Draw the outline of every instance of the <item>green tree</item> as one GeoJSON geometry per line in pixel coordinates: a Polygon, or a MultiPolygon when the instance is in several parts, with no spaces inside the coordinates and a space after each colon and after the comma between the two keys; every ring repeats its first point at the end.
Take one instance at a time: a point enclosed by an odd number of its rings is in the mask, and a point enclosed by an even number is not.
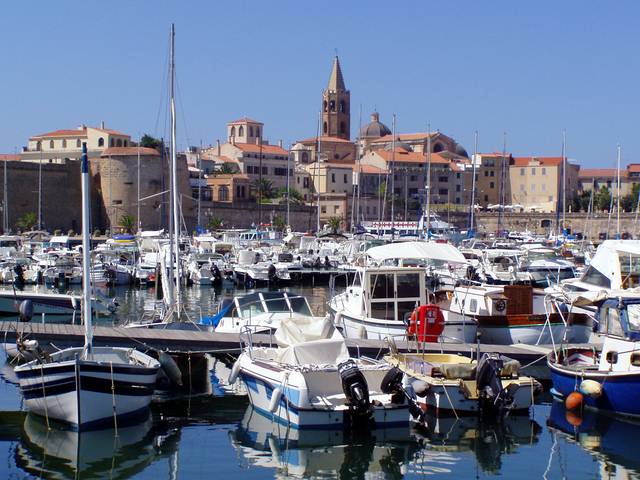
{"type": "Polygon", "coordinates": [[[608,211],[610,207],[611,199],[611,193],[606,186],[602,186],[600,190],[596,194],[594,198],[594,204],[598,210],[604,211],[608,211]]]}
{"type": "Polygon", "coordinates": [[[587,191],[580,194],[575,194],[571,201],[571,211],[573,212],[588,211],[591,196],[591,192],[587,191]]]}
{"type": "MultiPolygon", "coordinates": [[[[298,204],[304,203],[304,198],[302,194],[297,190],[291,187],[289,190],[290,202],[298,204]]],[[[286,187],[282,187],[277,191],[277,196],[283,198],[286,202],[287,192],[286,187]]]]}
{"type": "Polygon", "coordinates": [[[272,182],[269,180],[264,178],[260,180],[255,180],[251,185],[255,195],[256,199],[260,198],[263,200],[272,198],[274,195],[274,190],[272,182]]]}
{"type": "Polygon", "coordinates": [[[635,209],[637,201],[637,197],[634,197],[633,194],[629,194],[624,196],[620,198],[620,204],[622,211],[627,212],[631,212],[635,209]]]}
{"type": "Polygon", "coordinates": [[[223,220],[219,217],[211,217],[208,222],[207,226],[209,230],[215,231],[220,230],[223,226],[223,220]]]}
{"type": "Polygon", "coordinates": [[[27,212],[16,221],[16,226],[20,229],[24,231],[28,231],[32,229],[37,223],[37,215],[32,212],[27,212]]]}
{"type": "Polygon", "coordinates": [[[226,162],[221,165],[219,172],[222,174],[234,174],[239,173],[238,165],[232,162],[226,162]]]}
{"type": "Polygon", "coordinates": [[[384,180],[379,186],[378,191],[378,195],[381,197],[383,197],[385,193],[386,189],[386,183],[384,180]]]}
{"type": "Polygon", "coordinates": [[[124,231],[128,233],[132,233],[135,226],[135,217],[132,215],[128,214],[124,214],[120,219],[120,224],[124,231]]]}
{"type": "Polygon", "coordinates": [[[339,230],[342,222],[342,218],[338,216],[331,216],[327,221],[327,227],[330,229],[333,234],[338,233],[339,230]]]}
{"type": "Polygon", "coordinates": [[[276,216],[273,220],[273,226],[276,231],[281,232],[285,230],[286,226],[286,222],[282,217],[278,216],[276,216]]]}
{"type": "Polygon", "coordinates": [[[148,148],[152,148],[157,149],[159,152],[162,146],[162,141],[148,134],[144,134],[140,141],[140,146],[143,147],[148,148]]]}

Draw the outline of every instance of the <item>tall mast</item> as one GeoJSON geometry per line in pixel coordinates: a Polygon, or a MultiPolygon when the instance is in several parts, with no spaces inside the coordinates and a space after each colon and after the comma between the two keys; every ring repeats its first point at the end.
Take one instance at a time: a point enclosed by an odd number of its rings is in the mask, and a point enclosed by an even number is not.
{"type": "Polygon", "coordinates": [[[468,231],[468,236],[471,238],[475,237],[474,224],[475,204],[476,182],[476,163],[478,152],[478,133],[477,129],[474,133],[474,149],[472,159],[472,183],[471,196],[470,213],[470,217],[468,231]]]}
{"type": "Polygon", "coordinates": [[[317,199],[317,213],[316,234],[320,233],[320,187],[319,183],[320,175],[320,165],[321,143],[321,137],[322,129],[321,131],[322,114],[323,113],[319,112],[317,136],[316,169],[316,177],[315,181],[317,181],[316,185],[317,199]]]}
{"type": "Polygon", "coordinates": [[[354,231],[355,225],[359,224],[360,200],[361,172],[361,161],[360,163],[361,155],[361,141],[362,119],[362,104],[360,104],[359,111],[359,120],[358,137],[356,153],[357,171],[357,182],[353,182],[353,185],[356,196],[352,200],[354,204],[352,208],[352,231],[354,231]],[[355,215],[355,224],[353,219],[355,215]]]}
{"type": "Polygon", "coordinates": [[[506,151],[506,132],[503,132],[503,145],[501,166],[500,181],[500,190],[498,215],[498,234],[500,237],[502,230],[502,224],[506,200],[505,189],[505,173],[506,151]]]}
{"type": "Polygon", "coordinates": [[[9,224],[8,217],[9,213],[8,208],[8,196],[7,189],[8,185],[7,178],[7,163],[6,159],[3,163],[3,177],[4,177],[3,181],[4,185],[3,186],[3,228],[4,234],[7,234],[9,229],[9,224]]]}
{"type": "Polygon", "coordinates": [[[140,145],[138,142],[137,153],[137,233],[139,233],[141,229],[141,214],[140,216],[141,210],[140,203],[141,195],[140,197],[141,189],[141,183],[140,174],[141,170],[140,153],[140,145]]]}
{"type": "MultiPolygon", "coordinates": [[[[176,113],[174,96],[175,78],[175,52],[174,48],[175,34],[175,28],[173,23],[171,26],[170,59],[170,97],[171,119],[171,160],[172,182],[172,198],[174,234],[173,240],[175,256],[174,276],[175,280],[175,302],[177,315],[180,316],[181,306],[180,277],[180,258],[179,243],[180,239],[179,206],[179,197],[177,167],[176,124],[176,113]]],[[[172,257],[171,262],[173,263],[174,259],[172,257]]]]}
{"type": "Polygon", "coordinates": [[[90,270],[90,202],[89,179],[89,168],[86,142],[83,142],[82,147],[81,174],[82,214],[82,261],[83,273],[82,278],[83,300],[82,304],[83,310],[83,316],[85,327],[85,349],[87,357],[91,354],[92,346],[92,320],[90,270]]]}
{"type": "Polygon", "coordinates": [[[38,174],[38,230],[42,230],[42,149],[40,149],[40,154],[38,174]]]}
{"type": "Polygon", "coordinates": [[[202,140],[200,143],[200,148],[197,153],[197,158],[196,156],[199,179],[198,177],[198,191],[197,212],[197,224],[198,230],[201,226],[201,199],[202,177],[202,166],[201,162],[202,140]]]}
{"type": "Polygon", "coordinates": [[[566,150],[566,132],[567,131],[563,130],[562,135],[562,229],[560,233],[564,233],[566,226],[566,169],[567,165],[566,150]]]}
{"type": "Polygon", "coordinates": [[[286,221],[286,225],[290,227],[290,171],[291,149],[291,145],[287,154],[287,171],[286,184],[287,200],[286,221]]]}
{"type": "Polygon", "coordinates": [[[616,231],[616,239],[620,239],[620,218],[621,196],[621,181],[620,177],[621,155],[621,146],[619,143],[617,146],[617,162],[616,173],[617,177],[616,181],[617,187],[617,208],[616,231]]]}
{"type": "Polygon", "coordinates": [[[426,202],[426,214],[427,238],[431,237],[430,236],[431,210],[431,133],[430,122],[427,125],[427,169],[426,202]]]}
{"type": "Polygon", "coordinates": [[[392,141],[391,164],[391,229],[391,235],[393,240],[395,236],[395,147],[396,125],[396,116],[394,112],[392,119],[392,141]]]}

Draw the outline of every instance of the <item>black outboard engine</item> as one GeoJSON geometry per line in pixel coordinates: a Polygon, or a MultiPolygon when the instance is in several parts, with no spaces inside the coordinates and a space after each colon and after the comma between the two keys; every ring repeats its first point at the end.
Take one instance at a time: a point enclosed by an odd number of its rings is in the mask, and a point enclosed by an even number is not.
{"type": "Polygon", "coordinates": [[[277,280],[276,271],[276,267],[271,263],[268,268],[268,275],[269,281],[273,282],[277,280]]]}
{"type": "Polygon", "coordinates": [[[368,385],[364,376],[352,359],[343,362],[338,365],[338,371],[341,378],[342,386],[349,408],[351,426],[356,427],[368,424],[371,419],[371,408],[368,385]]]}
{"type": "Polygon", "coordinates": [[[213,264],[211,268],[211,270],[213,277],[215,283],[220,283],[222,279],[222,275],[217,265],[213,264]]]}
{"type": "Polygon", "coordinates": [[[16,264],[13,269],[16,276],[15,275],[14,283],[18,286],[25,286],[24,270],[21,264],[16,264]]]}
{"type": "Polygon", "coordinates": [[[504,359],[497,354],[486,353],[481,357],[476,370],[476,382],[479,396],[480,410],[483,415],[498,417],[499,418],[508,413],[513,403],[513,396],[511,390],[504,388],[500,377],[502,368],[504,367],[504,359]]]}
{"type": "Polygon", "coordinates": [[[396,367],[392,367],[385,375],[381,383],[381,390],[383,393],[392,395],[392,402],[398,404],[403,404],[405,400],[408,401],[409,411],[412,417],[419,421],[423,422],[425,414],[406,390],[402,384],[403,372],[396,367]]]}

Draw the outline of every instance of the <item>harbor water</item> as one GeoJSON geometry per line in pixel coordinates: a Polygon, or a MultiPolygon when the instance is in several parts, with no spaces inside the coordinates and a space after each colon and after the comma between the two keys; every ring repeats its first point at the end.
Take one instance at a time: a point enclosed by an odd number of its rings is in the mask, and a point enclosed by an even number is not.
{"type": "MultiPolygon", "coordinates": [[[[11,366],[3,360],[0,389],[0,478],[14,479],[31,478],[152,478],[156,479],[237,478],[340,478],[347,479],[410,478],[487,478],[499,475],[505,478],[640,478],[640,459],[635,448],[635,439],[640,436],[640,424],[585,411],[581,416],[565,411],[563,405],[544,395],[527,416],[511,416],[500,422],[486,422],[473,417],[430,418],[427,428],[401,428],[352,434],[330,431],[299,431],[274,424],[251,409],[246,397],[223,394],[213,385],[210,393],[187,397],[159,398],[153,403],[149,417],[134,425],[120,425],[114,429],[77,433],[54,426],[50,430],[45,419],[25,413],[11,366]]],[[[115,297],[119,305],[116,316],[100,318],[100,324],[110,324],[136,318],[155,293],[152,289],[117,288],[103,293],[115,297]]],[[[235,294],[234,290],[191,287],[184,291],[186,309],[195,318],[212,313],[221,298],[235,294]]],[[[323,313],[329,290],[325,287],[289,287],[289,291],[306,295],[316,313],[323,313]]]]}

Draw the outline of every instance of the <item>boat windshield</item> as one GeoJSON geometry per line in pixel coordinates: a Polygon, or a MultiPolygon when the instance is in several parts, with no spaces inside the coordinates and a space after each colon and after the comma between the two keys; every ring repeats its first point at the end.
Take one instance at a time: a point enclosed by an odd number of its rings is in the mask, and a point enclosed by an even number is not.
{"type": "Polygon", "coordinates": [[[623,289],[634,288],[640,286],[640,256],[628,253],[620,253],[619,256],[620,269],[623,289]]]}
{"type": "Polygon", "coordinates": [[[254,293],[245,296],[238,299],[238,303],[240,311],[240,316],[244,318],[248,318],[254,315],[266,312],[265,311],[261,300],[258,293],[254,293]]]}
{"type": "Polygon", "coordinates": [[[640,332],[640,304],[627,304],[627,314],[629,326],[629,330],[636,332],[640,332]]]}
{"type": "Polygon", "coordinates": [[[308,303],[304,297],[289,297],[289,301],[293,312],[298,313],[305,315],[311,316],[312,314],[308,303]]]}
{"type": "Polygon", "coordinates": [[[284,293],[280,292],[263,292],[262,295],[265,301],[267,311],[272,312],[289,312],[290,310],[285,298],[284,293]]]}

